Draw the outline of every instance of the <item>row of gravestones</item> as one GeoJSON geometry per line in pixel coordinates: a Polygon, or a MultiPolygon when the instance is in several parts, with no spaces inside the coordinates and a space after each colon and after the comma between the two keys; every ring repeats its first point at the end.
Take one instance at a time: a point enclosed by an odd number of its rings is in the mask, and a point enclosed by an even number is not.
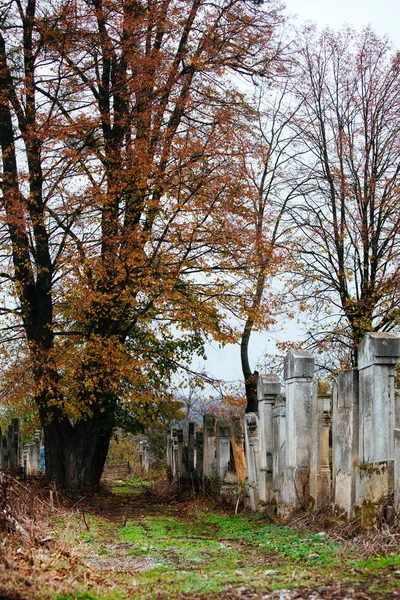
{"type": "Polygon", "coordinates": [[[252,506],[255,510],[261,503],[283,514],[299,504],[305,507],[319,508],[332,503],[337,514],[347,518],[360,515],[363,524],[368,525],[374,518],[378,506],[394,489],[394,507],[397,513],[400,506],[400,412],[395,383],[395,369],[400,357],[400,339],[393,334],[370,333],[365,336],[358,349],[358,368],[340,372],[331,392],[313,380],[314,370],[314,357],[307,352],[290,351],[285,360],[284,374],[286,395],[282,396],[278,376],[272,375],[260,378],[258,388],[259,412],[246,415],[246,454],[252,506]]]}
{"type": "MultiPolygon", "coordinates": [[[[310,353],[303,351],[289,351],[285,360],[284,378],[285,384],[283,392],[279,376],[274,374],[258,377],[258,412],[246,414],[244,428],[248,496],[253,509],[266,508],[274,513],[285,514],[297,506],[316,509],[332,503],[338,515],[349,518],[359,514],[366,526],[382,500],[394,491],[394,513],[400,512],[400,407],[395,384],[395,369],[400,357],[400,339],[393,334],[371,333],[366,335],[358,350],[358,369],[340,372],[332,390],[328,391],[326,384],[314,381],[314,358],[310,353]]],[[[238,422],[233,428],[226,422],[215,422],[213,415],[205,415],[202,429],[196,432],[194,424],[190,424],[187,441],[182,430],[171,430],[167,444],[167,466],[171,476],[183,480],[194,477],[205,487],[210,480],[234,482],[235,460],[232,449],[240,444],[241,428],[238,422]]]]}
{"type": "Polygon", "coordinates": [[[6,431],[3,435],[0,428],[0,469],[16,472],[21,470],[25,476],[29,476],[36,475],[44,471],[44,449],[41,443],[41,430],[36,430],[34,436],[34,442],[22,445],[21,441],[20,422],[18,418],[14,418],[8,426],[6,431]]]}
{"type": "Polygon", "coordinates": [[[243,426],[239,418],[234,418],[229,422],[222,420],[218,420],[211,414],[204,414],[202,428],[195,432],[195,423],[189,423],[186,440],[183,429],[172,429],[167,437],[167,469],[170,479],[176,479],[182,483],[194,484],[207,491],[213,488],[227,492],[237,485],[237,470],[235,466],[238,462],[237,450],[243,446],[244,438],[243,426]]]}

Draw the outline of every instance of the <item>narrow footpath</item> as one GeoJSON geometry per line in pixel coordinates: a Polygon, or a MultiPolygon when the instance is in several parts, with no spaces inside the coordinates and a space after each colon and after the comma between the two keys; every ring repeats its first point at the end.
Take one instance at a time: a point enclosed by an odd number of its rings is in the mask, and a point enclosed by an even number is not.
{"type": "Polygon", "coordinates": [[[53,529],[48,541],[38,540],[30,547],[22,542],[16,545],[0,580],[0,599],[15,600],[125,600],[130,598],[144,600],[234,600],[351,599],[375,600],[400,597],[400,556],[395,553],[388,556],[367,556],[364,547],[358,543],[335,539],[326,531],[315,532],[273,524],[265,516],[246,513],[235,515],[234,507],[214,508],[210,502],[195,500],[177,502],[169,498],[167,487],[147,486],[133,480],[129,482],[114,482],[107,490],[89,498],[69,499],[69,505],[58,508],[52,520],[53,529]]]}

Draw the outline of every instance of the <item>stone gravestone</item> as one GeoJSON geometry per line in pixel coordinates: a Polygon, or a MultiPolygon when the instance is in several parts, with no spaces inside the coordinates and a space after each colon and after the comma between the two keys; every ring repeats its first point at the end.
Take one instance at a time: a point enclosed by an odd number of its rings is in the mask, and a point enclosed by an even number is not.
{"type": "Polygon", "coordinates": [[[271,497],[271,502],[275,505],[283,504],[283,492],[285,485],[286,449],[286,399],[283,395],[278,395],[272,410],[273,449],[273,463],[272,467],[273,475],[271,497]]]}
{"type": "Polygon", "coordinates": [[[283,504],[290,506],[305,506],[309,499],[309,479],[310,473],[312,416],[311,412],[313,392],[314,358],[309,352],[300,350],[290,350],[285,359],[284,377],[286,384],[286,456],[285,485],[283,491],[283,504]]]}
{"type": "Polygon", "coordinates": [[[314,392],[312,406],[311,456],[310,471],[310,501],[316,510],[331,502],[331,473],[329,459],[329,439],[331,423],[331,412],[332,394],[329,392],[327,382],[322,381],[314,382],[314,392]]]}
{"type": "Polygon", "coordinates": [[[273,472],[273,425],[272,414],[276,399],[281,390],[281,386],[279,376],[274,374],[259,375],[257,392],[258,398],[259,426],[260,426],[259,439],[260,468],[259,481],[259,500],[265,503],[269,503],[271,499],[273,472]]]}
{"type": "Polygon", "coordinates": [[[355,473],[359,463],[359,373],[357,369],[341,371],[338,375],[336,384],[333,391],[332,439],[333,443],[332,451],[333,477],[333,499],[335,511],[338,515],[348,518],[352,518],[356,500],[356,480],[355,473]]]}
{"type": "Polygon", "coordinates": [[[257,413],[247,413],[245,416],[245,449],[247,473],[247,482],[249,490],[250,504],[253,511],[258,510],[259,502],[259,476],[260,468],[259,445],[259,419],[257,413]]]}
{"type": "Polygon", "coordinates": [[[359,466],[357,471],[356,490],[356,503],[361,512],[363,524],[368,524],[369,517],[375,510],[373,505],[379,503],[380,499],[394,487],[394,431],[399,422],[395,404],[395,367],[400,357],[400,339],[393,334],[385,333],[367,333],[361,343],[358,350],[359,382],[359,466]]]}

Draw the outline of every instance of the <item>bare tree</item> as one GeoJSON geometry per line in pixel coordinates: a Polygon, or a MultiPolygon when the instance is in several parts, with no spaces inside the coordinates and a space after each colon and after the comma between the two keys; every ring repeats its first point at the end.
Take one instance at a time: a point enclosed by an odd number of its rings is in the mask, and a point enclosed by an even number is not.
{"type": "Polygon", "coordinates": [[[297,87],[301,108],[295,119],[305,153],[298,167],[298,178],[307,177],[307,183],[302,186],[302,202],[292,203],[290,214],[296,229],[296,273],[299,283],[298,300],[315,306],[319,330],[309,332],[314,344],[321,347],[337,342],[346,347],[352,363],[357,364],[357,346],[367,331],[390,331],[399,324],[400,308],[399,282],[400,278],[399,252],[400,248],[400,58],[386,38],[379,38],[369,28],[359,34],[347,28],[338,33],[326,31],[319,35],[312,29],[305,32],[298,51],[300,74],[297,87]]]}
{"type": "Polygon", "coordinates": [[[243,268],[242,312],[245,316],[240,338],[241,365],[245,384],[247,403],[246,412],[257,412],[257,387],[258,373],[251,368],[249,356],[249,345],[252,332],[256,329],[268,328],[280,312],[282,297],[278,292],[271,293],[270,285],[273,278],[288,269],[290,256],[289,250],[291,226],[287,218],[287,211],[290,204],[299,194],[301,180],[296,179],[294,173],[294,165],[301,157],[303,150],[298,147],[297,141],[299,133],[293,126],[293,120],[299,110],[302,100],[296,97],[293,86],[295,82],[289,62],[285,71],[279,80],[271,87],[262,86],[256,96],[254,108],[257,117],[252,126],[252,141],[246,148],[243,159],[246,182],[248,218],[246,229],[246,247],[241,255],[239,263],[243,268]]]}

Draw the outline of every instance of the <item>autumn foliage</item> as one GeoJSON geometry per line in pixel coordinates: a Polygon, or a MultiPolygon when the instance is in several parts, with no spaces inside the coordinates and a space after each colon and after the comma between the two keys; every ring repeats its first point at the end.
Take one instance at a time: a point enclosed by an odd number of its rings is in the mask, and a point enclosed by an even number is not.
{"type": "Polygon", "coordinates": [[[274,34],[281,19],[272,4],[238,0],[210,4],[202,0],[118,0],[10,1],[2,5],[0,16],[0,134],[2,158],[1,234],[4,312],[9,324],[5,337],[14,351],[22,352],[32,383],[29,393],[38,409],[45,436],[47,475],[59,483],[75,488],[99,483],[113,427],[123,417],[137,427],[175,408],[164,388],[173,371],[194,352],[201,352],[208,335],[222,342],[233,338],[225,313],[238,299],[234,293],[235,279],[224,276],[233,270],[232,254],[246,247],[242,229],[248,215],[240,168],[243,140],[237,132],[251,116],[238,82],[268,75],[280,50],[274,34]]]}

